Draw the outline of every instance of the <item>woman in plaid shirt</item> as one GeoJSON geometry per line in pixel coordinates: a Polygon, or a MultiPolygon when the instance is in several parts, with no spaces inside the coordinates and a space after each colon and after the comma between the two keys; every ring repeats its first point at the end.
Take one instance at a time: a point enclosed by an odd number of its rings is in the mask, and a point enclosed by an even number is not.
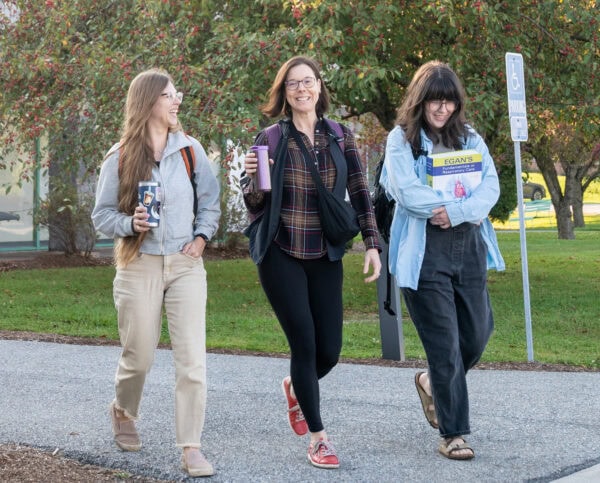
{"type": "Polygon", "coordinates": [[[323,236],[317,203],[317,190],[307,163],[314,163],[325,186],[332,191],[339,173],[330,149],[331,143],[338,142],[344,153],[347,167],[346,187],[352,205],[357,213],[366,252],[363,272],[367,275],[365,282],[373,282],[378,278],[381,268],[379,240],[367,182],[352,133],[342,125],[343,140],[332,140],[332,122],[322,118],[329,105],[329,97],[315,60],[299,56],[289,60],[280,68],[269,92],[269,99],[261,111],[272,118],[285,116],[284,120],[258,134],[255,145],[269,145],[269,130],[278,129],[278,149],[270,145],[272,192],[259,191],[255,184],[256,158],[252,152],[245,156],[246,182],[244,186],[244,199],[253,221],[246,233],[250,239],[250,254],[257,265],[260,281],[287,338],[291,352],[290,375],[283,379],[282,385],[288,407],[288,420],[293,431],[300,436],[310,432],[308,459],[315,466],[323,468],[338,468],[339,461],[334,448],[327,436],[320,415],[319,381],[337,364],[342,344],[343,308],[342,297],[344,244],[334,246],[323,236]],[[301,141],[311,159],[306,159],[295,137],[301,141]]]}

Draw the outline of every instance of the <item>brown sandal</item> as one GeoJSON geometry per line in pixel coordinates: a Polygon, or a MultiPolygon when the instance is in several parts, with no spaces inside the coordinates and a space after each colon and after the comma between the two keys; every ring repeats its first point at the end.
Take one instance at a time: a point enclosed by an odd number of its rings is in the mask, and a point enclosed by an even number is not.
{"type": "Polygon", "coordinates": [[[434,429],[438,429],[439,425],[437,419],[433,398],[427,394],[422,386],[419,381],[421,375],[426,373],[424,372],[418,372],[415,376],[415,383],[418,394],[421,401],[422,407],[426,418],[428,422],[434,429]]]}
{"type": "Polygon", "coordinates": [[[449,459],[456,460],[468,460],[473,459],[475,455],[473,450],[466,441],[465,439],[460,436],[456,436],[458,437],[443,438],[438,448],[440,453],[444,456],[449,459]],[[470,451],[470,454],[454,454],[461,450],[466,450],[470,451]],[[462,443],[458,443],[457,441],[462,441],[462,443]]]}

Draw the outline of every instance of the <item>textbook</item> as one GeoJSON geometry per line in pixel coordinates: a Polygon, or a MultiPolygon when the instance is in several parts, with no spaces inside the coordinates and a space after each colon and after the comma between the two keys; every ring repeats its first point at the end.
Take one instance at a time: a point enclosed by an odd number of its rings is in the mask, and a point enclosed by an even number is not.
{"type": "Polygon", "coordinates": [[[429,154],[427,158],[426,170],[428,183],[433,189],[450,194],[456,198],[468,198],[472,192],[481,182],[482,170],[482,157],[480,153],[474,150],[462,150],[435,154],[429,154]]]}

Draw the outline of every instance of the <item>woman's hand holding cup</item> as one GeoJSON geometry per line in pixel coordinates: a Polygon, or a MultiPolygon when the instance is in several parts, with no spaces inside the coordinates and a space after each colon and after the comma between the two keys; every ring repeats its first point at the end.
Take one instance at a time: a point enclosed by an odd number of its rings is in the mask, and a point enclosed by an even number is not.
{"type": "Polygon", "coordinates": [[[252,146],[251,150],[245,155],[245,167],[246,175],[256,183],[259,191],[271,191],[270,172],[270,166],[274,164],[274,161],[268,157],[268,146],[261,145],[259,146],[252,146]]]}
{"type": "Polygon", "coordinates": [[[245,154],[244,163],[244,168],[247,176],[253,179],[256,174],[257,170],[257,164],[258,160],[257,159],[256,152],[252,150],[245,154]]]}
{"type": "Polygon", "coordinates": [[[148,224],[147,220],[149,216],[146,207],[140,204],[136,208],[132,220],[132,227],[133,231],[139,233],[148,231],[152,228],[148,224]]]}

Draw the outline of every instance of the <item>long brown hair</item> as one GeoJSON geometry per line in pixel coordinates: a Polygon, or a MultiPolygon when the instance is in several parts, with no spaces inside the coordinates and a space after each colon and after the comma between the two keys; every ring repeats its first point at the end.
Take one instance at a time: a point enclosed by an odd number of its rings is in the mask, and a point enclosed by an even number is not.
{"type": "Polygon", "coordinates": [[[405,98],[398,111],[397,123],[404,129],[407,139],[416,151],[421,149],[420,130],[422,127],[434,143],[442,142],[448,148],[461,149],[462,143],[467,135],[465,112],[465,94],[463,86],[455,72],[447,64],[434,60],[426,63],[417,70],[406,91],[405,98]],[[456,108],[442,129],[437,133],[433,132],[427,124],[425,116],[426,102],[431,100],[450,100],[456,102],[456,108]]]}
{"type": "MultiPolygon", "coordinates": [[[[152,170],[155,163],[149,136],[148,123],[154,106],[164,90],[172,79],[168,73],[160,69],[152,69],[139,73],[131,82],[126,99],[125,114],[119,150],[119,189],[118,193],[119,211],[132,216],[138,203],[138,181],[151,180],[152,170]]],[[[145,232],[135,236],[120,238],[115,244],[115,262],[118,267],[123,267],[135,258],[145,237],[145,232]]],[[[182,126],[178,125],[169,130],[172,132],[180,130],[182,126]]]]}
{"type": "Polygon", "coordinates": [[[321,91],[316,106],[316,113],[318,118],[322,117],[329,107],[330,99],[326,86],[320,74],[319,67],[316,61],[308,57],[302,56],[294,56],[283,64],[278,71],[269,92],[269,101],[261,107],[261,111],[266,115],[273,118],[283,115],[292,118],[292,110],[286,101],[285,86],[286,79],[288,74],[291,69],[299,65],[306,65],[312,70],[317,81],[321,82],[321,91]]]}

